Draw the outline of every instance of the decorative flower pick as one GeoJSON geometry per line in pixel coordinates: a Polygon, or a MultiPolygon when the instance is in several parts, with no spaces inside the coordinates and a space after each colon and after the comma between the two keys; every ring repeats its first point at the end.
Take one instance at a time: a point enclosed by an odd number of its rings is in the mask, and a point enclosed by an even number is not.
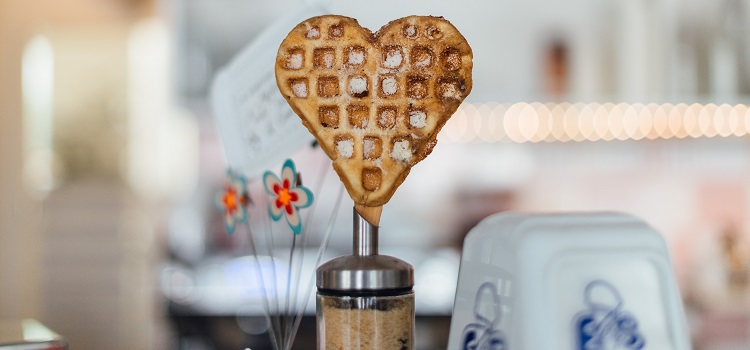
{"type": "Polygon", "coordinates": [[[240,174],[228,169],[223,189],[217,196],[215,201],[218,208],[223,212],[225,225],[228,234],[232,234],[237,224],[247,222],[248,218],[248,214],[247,207],[251,202],[247,188],[247,179],[240,174]]]}
{"type": "Polygon", "coordinates": [[[287,159],[284,164],[281,171],[281,179],[270,171],[265,171],[263,180],[265,188],[268,194],[272,196],[272,200],[269,204],[269,214],[274,221],[279,221],[284,215],[288,223],[294,234],[300,234],[302,230],[302,222],[298,210],[304,208],[309,207],[313,202],[313,193],[307,188],[298,183],[299,176],[296,171],[295,164],[291,159],[287,159]]]}

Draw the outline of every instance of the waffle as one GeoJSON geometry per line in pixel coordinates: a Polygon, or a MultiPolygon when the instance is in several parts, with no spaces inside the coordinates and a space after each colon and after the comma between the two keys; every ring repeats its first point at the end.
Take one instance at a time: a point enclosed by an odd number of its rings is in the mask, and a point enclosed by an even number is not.
{"type": "Polygon", "coordinates": [[[341,16],[329,15],[309,18],[294,28],[283,41],[278,52],[275,69],[278,88],[333,162],[334,167],[355,203],[370,207],[381,206],[388,201],[414,165],[429,155],[436,144],[438,132],[472,89],[472,51],[465,39],[451,23],[440,17],[411,16],[392,21],[374,33],[360,26],[355,19],[341,16]]]}

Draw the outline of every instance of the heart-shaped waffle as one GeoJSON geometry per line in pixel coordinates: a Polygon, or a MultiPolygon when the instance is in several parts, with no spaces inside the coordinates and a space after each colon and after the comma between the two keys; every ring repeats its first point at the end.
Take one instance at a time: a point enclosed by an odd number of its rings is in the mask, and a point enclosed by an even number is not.
{"type": "Polygon", "coordinates": [[[472,51],[465,39],[451,23],[440,17],[411,16],[392,21],[375,33],[360,26],[355,19],[341,16],[328,15],[308,19],[294,28],[283,41],[278,52],[275,69],[277,83],[281,92],[333,162],[334,167],[353,200],[360,205],[375,207],[385,204],[408,175],[411,167],[429,155],[435,145],[438,132],[472,89],[472,51]]]}

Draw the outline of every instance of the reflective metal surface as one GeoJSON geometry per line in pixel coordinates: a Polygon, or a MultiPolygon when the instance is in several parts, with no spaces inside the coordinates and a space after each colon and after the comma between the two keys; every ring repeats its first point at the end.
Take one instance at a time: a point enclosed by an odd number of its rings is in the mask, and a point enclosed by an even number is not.
{"type": "Polygon", "coordinates": [[[414,286],[413,267],[404,261],[390,256],[378,255],[378,227],[370,224],[354,211],[354,218],[353,255],[338,257],[320,266],[317,271],[317,286],[319,290],[325,290],[337,292],[345,292],[352,291],[356,292],[409,290],[414,286]]]}
{"type": "Polygon", "coordinates": [[[67,341],[59,335],[55,333],[38,321],[33,319],[25,319],[20,321],[0,320],[0,349],[5,350],[64,350],[68,349],[67,341]]]}
{"type": "Polygon", "coordinates": [[[379,227],[371,224],[357,213],[356,209],[353,209],[353,214],[354,218],[353,223],[353,249],[354,255],[363,256],[372,256],[378,254],[378,235],[379,227]]]}

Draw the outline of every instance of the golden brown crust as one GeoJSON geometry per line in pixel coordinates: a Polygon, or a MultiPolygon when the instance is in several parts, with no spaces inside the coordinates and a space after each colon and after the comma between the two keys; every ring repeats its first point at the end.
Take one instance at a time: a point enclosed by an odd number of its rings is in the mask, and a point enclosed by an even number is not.
{"type": "Polygon", "coordinates": [[[328,15],[311,18],[299,24],[286,36],[279,49],[275,67],[277,84],[281,92],[326,153],[333,161],[334,168],[354,201],[362,205],[373,207],[385,204],[408,175],[411,167],[429,155],[436,143],[437,134],[472,89],[472,51],[465,39],[452,24],[440,17],[411,16],[391,21],[375,33],[361,27],[355,19],[341,16],[328,15]]]}

